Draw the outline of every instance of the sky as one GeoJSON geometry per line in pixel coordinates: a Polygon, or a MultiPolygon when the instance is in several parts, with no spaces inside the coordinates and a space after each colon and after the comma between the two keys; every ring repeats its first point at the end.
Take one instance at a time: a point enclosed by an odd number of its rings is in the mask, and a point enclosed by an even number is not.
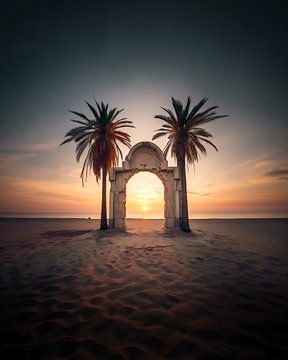
{"type": "MultiPolygon", "coordinates": [[[[209,98],[207,106],[219,105],[218,113],[230,115],[207,125],[206,129],[213,134],[213,141],[220,150],[208,149],[208,155],[188,169],[187,181],[190,217],[220,216],[224,214],[255,214],[288,216],[288,150],[287,139],[288,129],[286,112],[288,75],[287,26],[287,6],[284,1],[265,2],[249,1],[145,1],[28,1],[6,1],[1,9],[0,112],[0,212],[90,212],[99,217],[101,188],[92,174],[83,189],[80,178],[81,164],[76,163],[73,143],[59,147],[66,132],[72,127],[70,109],[89,114],[85,101],[93,101],[93,96],[116,107],[125,108],[124,114],[133,122],[136,128],[130,130],[132,146],[140,141],[151,141],[155,129],[159,128],[162,122],[153,116],[162,113],[161,106],[171,108],[171,95],[184,103],[189,95],[195,104],[205,95],[209,98]]],[[[163,185],[154,174],[140,173],[131,178],[127,186],[127,216],[163,217],[163,185]]],[[[155,140],[157,145],[164,149],[166,139],[155,140]]],[[[169,165],[175,165],[175,161],[168,156],[169,165]]],[[[124,158],[129,151],[123,147],[124,158]]]]}

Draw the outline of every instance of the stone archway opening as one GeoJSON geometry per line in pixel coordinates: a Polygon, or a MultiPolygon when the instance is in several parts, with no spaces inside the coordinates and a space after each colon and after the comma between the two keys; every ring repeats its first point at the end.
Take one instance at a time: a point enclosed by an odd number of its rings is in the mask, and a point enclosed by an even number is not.
{"type": "Polygon", "coordinates": [[[164,186],[162,181],[158,177],[158,176],[148,171],[140,171],[132,176],[128,181],[126,187],[126,230],[132,230],[136,226],[140,225],[144,228],[152,227],[155,230],[161,230],[164,226],[164,186]],[[137,219],[138,222],[134,221],[137,219]]]}
{"type": "Polygon", "coordinates": [[[177,167],[169,167],[167,161],[159,147],[153,143],[149,142],[140,142],[132,147],[122,164],[122,167],[116,167],[112,168],[109,175],[109,179],[111,184],[110,192],[109,221],[110,227],[113,228],[125,230],[126,226],[125,220],[126,218],[126,186],[129,180],[133,175],[143,171],[148,171],[156,175],[162,181],[164,189],[164,215],[166,228],[173,228],[178,226],[181,206],[180,202],[181,198],[180,194],[181,190],[180,184],[179,171],[177,167]]]}

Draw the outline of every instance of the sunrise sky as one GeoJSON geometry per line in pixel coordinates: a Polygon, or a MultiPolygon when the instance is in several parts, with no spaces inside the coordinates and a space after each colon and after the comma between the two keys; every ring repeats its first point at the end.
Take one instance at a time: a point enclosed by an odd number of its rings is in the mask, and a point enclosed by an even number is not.
{"type": "MultiPolygon", "coordinates": [[[[0,141],[0,212],[89,212],[99,217],[101,189],[92,175],[83,189],[80,180],[81,164],[76,164],[73,144],[58,147],[64,136],[73,124],[68,109],[89,113],[85,101],[93,101],[93,97],[125,110],[125,114],[137,127],[131,130],[132,145],[140,141],[151,141],[154,132],[162,123],[153,116],[162,112],[160,106],[169,107],[171,95],[185,102],[189,94],[194,104],[205,96],[209,97],[208,106],[219,105],[219,112],[230,116],[207,125],[220,152],[209,149],[206,157],[188,171],[188,196],[190,217],[220,216],[230,214],[255,214],[288,216],[288,151],[287,141],[288,127],[286,111],[287,97],[287,8],[283,1],[264,6],[263,2],[193,1],[147,1],[143,2],[127,1],[80,1],[77,5],[64,1],[8,1],[1,11],[1,49],[0,70],[1,74],[0,141]]],[[[127,217],[163,217],[163,186],[154,174],[140,173],[129,181],[127,189],[127,217]]],[[[166,139],[159,139],[155,143],[163,149],[166,139]]],[[[168,157],[169,164],[174,165],[174,160],[168,157]]],[[[129,152],[123,148],[124,156],[129,152]]]]}

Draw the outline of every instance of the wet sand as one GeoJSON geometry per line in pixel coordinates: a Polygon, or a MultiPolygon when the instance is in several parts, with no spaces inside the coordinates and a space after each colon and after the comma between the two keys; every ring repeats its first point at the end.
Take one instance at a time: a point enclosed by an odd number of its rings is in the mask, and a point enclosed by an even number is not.
{"type": "Polygon", "coordinates": [[[288,220],[191,220],[193,233],[187,234],[177,231],[168,232],[161,229],[162,220],[127,220],[127,233],[109,230],[104,233],[97,231],[98,221],[70,219],[1,219],[0,224],[0,347],[1,359],[227,359],[288,359],[288,220]]]}

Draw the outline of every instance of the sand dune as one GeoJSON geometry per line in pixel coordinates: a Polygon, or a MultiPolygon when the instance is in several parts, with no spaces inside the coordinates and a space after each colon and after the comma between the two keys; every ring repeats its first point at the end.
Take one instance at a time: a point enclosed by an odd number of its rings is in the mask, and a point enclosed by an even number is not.
{"type": "Polygon", "coordinates": [[[286,359],[288,352],[287,338],[288,330],[288,220],[200,220],[190,221],[194,231],[191,235],[179,231],[167,232],[161,229],[162,221],[127,220],[128,232],[124,233],[110,230],[104,233],[95,230],[98,222],[90,220],[14,220],[0,220],[1,232],[0,292],[1,359],[209,359],[286,359]]]}

